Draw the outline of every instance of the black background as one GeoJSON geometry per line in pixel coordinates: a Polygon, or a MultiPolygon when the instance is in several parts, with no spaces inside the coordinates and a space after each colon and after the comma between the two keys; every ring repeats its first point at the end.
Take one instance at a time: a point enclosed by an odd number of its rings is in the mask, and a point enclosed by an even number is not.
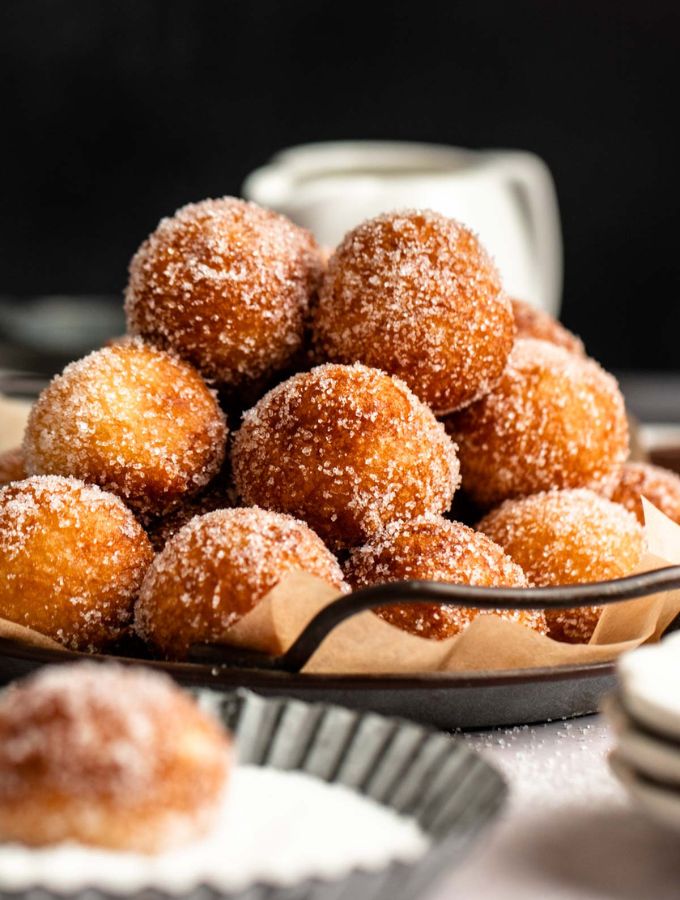
{"type": "Polygon", "coordinates": [[[680,148],[677,123],[680,3],[537,0],[391,4],[314,0],[255,0],[249,3],[76,0],[5,1],[0,8],[0,65],[1,105],[0,293],[19,295],[64,292],[118,293],[124,286],[128,256],[160,217],[188,200],[238,192],[243,176],[281,147],[305,141],[364,137],[434,141],[474,147],[515,147],[533,150],[547,160],[557,182],[563,220],[566,274],[563,319],[585,337],[589,350],[611,368],[680,369],[680,255],[677,248],[680,148]]]}

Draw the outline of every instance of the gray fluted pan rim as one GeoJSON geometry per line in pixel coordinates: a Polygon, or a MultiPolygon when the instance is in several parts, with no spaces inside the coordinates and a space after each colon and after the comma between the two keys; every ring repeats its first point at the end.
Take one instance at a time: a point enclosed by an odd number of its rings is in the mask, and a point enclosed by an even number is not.
{"type": "MultiPolygon", "coordinates": [[[[330,881],[310,879],[289,887],[258,883],[238,892],[226,894],[207,884],[184,894],[172,895],[151,887],[136,896],[142,900],[340,900],[414,900],[463,855],[473,839],[497,812],[507,792],[501,775],[460,740],[420,725],[326,704],[309,704],[298,700],[265,698],[244,690],[225,695],[202,690],[200,700],[212,707],[235,734],[240,762],[309,773],[331,783],[341,783],[405,815],[413,817],[431,838],[431,845],[422,857],[410,864],[395,862],[376,872],[353,870],[345,877],[330,881]]],[[[93,887],[59,895],[43,885],[21,893],[3,893],[0,879],[0,896],[16,900],[120,900],[120,896],[93,887]]]]}

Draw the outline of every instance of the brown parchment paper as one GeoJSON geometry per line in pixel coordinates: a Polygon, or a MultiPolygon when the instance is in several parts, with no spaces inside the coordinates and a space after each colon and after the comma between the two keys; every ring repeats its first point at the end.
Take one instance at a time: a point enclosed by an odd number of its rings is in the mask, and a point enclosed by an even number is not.
{"type": "Polygon", "coordinates": [[[18,642],[28,646],[38,648],[64,651],[64,647],[45,635],[34,630],[7,620],[0,618],[0,638],[4,638],[18,642]]]}
{"type": "MultiPolygon", "coordinates": [[[[680,611],[680,589],[605,607],[589,644],[568,644],[555,641],[516,623],[491,615],[477,617],[462,635],[443,641],[432,641],[405,632],[384,621],[371,612],[363,612],[345,621],[326,638],[305,668],[305,672],[324,674],[394,674],[481,671],[552,666],[612,660],[622,652],[649,641],[657,640],[680,611]]],[[[224,643],[257,649],[276,654],[284,652],[316,614],[338,596],[336,590],[321,580],[302,573],[292,573],[280,582],[255,608],[224,635],[224,643]]],[[[648,551],[638,570],[644,571],[680,563],[680,528],[644,499],[648,551]]],[[[63,649],[44,635],[0,618],[0,635],[37,647],[63,649]]]]}
{"type": "MultiPolygon", "coordinates": [[[[656,640],[680,611],[680,589],[605,607],[589,644],[568,644],[555,641],[516,623],[491,615],[477,617],[462,635],[443,641],[432,641],[405,632],[385,622],[370,612],[359,613],[336,628],[324,641],[305,668],[306,672],[330,674],[390,674],[479,671],[550,666],[612,660],[622,652],[645,642],[656,640]]],[[[260,604],[225,635],[225,642],[275,653],[284,652],[312,618],[338,594],[318,579],[300,573],[289,576],[267,595],[260,604]]],[[[648,552],[639,567],[640,572],[680,563],[680,527],[644,500],[648,552]]]]}

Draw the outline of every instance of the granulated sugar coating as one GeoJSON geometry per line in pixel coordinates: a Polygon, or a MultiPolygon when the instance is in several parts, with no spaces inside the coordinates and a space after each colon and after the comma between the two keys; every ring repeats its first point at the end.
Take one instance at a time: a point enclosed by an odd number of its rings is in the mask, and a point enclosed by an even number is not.
{"type": "Polygon", "coordinates": [[[642,495],[672,520],[680,525],[680,476],[673,472],[664,468],[645,463],[628,462],[623,467],[620,480],[612,496],[612,500],[625,506],[628,510],[636,515],[641,524],[645,524],[641,500],[642,495]]]}
{"type": "Polygon", "coordinates": [[[27,468],[31,473],[70,475],[117,493],[141,516],[157,515],[174,507],[184,496],[197,492],[210,481],[224,460],[227,430],[225,418],[213,394],[195,369],[172,355],[142,343],[138,338],[130,340],[95,352],[70,365],[41,394],[30,415],[23,444],[27,468]]]}
{"type": "Polygon", "coordinates": [[[337,561],[318,536],[303,523],[289,516],[254,508],[239,508],[213,512],[194,518],[170,540],[151,566],[143,583],[136,609],[136,629],[140,636],[169,658],[183,659],[193,643],[219,642],[227,630],[254,607],[288,572],[301,571],[319,577],[342,591],[347,590],[337,561]]]}
{"type": "Polygon", "coordinates": [[[26,468],[22,449],[19,446],[0,453],[0,486],[22,479],[26,477],[26,468]]]}
{"type": "MultiPolygon", "coordinates": [[[[527,587],[527,580],[521,568],[510,559],[501,548],[487,537],[460,523],[429,514],[409,522],[394,522],[365,545],[352,551],[345,566],[347,580],[356,589],[367,585],[406,580],[426,580],[489,587],[501,586],[527,587]]],[[[435,639],[444,639],[461,633],[480,612],[475,609],[442,606],[434,603],[385,607],[375,611],[384,619],[394,625],[420,636],[435,639]]],[[[547,630],[543,613],[539,611],[499,611],[495,614],[521,623],[543,633],[547,630]]]]}
{"type": "Polygon", "coordinates": [[[435,212],[410,210],[381,215],[358,226],[345,237],[330,261],[312,317],[314,341],[321,358],[343,363],[362,362],[402,378],[419,398],[439,414],[449,413],[485,395],[496,383],[504,367],[515,336],[511,305],[503,292],[497,270],[473,233],[466,227],[435,212]]]}
{"type": "Polygon", "coordinates": [[[150,854],[197,838],[210,827],[218,811],[229,768],[229,740],[219,724],[203,711],[166,676],[152,670],[89,662],[50,667],[0,693],[0,842],[19,842],[38,847],[67,841],[150,854]]]}
{"type": "MultiPolygon", "coordinates": [[[[533,586],[547,586],[605,581],[631,574],[639,563],[644,549],[644,534],[635,517],[622,506],[612,502],[588,489],[543,492],[523,499],[507,501],[479,522],[478,528],[499,544],[523,569],[533,586]]],[[[545,610],[551,637],[572,642],[588,642],[601,613],[601,606],[582,609],[545,610]]]]}
{"type": "Polygon", "coordinates": [[[403,382],[375,369],[358,364],[350,366],[328,364],[290,378],[269,392],[245,416],[233,443],[232,462],[236,487],[245,502],[295,515],[304,520],[334,548],[357,546],[394,519],[410,519],[427,512],[439,513],[448,509],[460,478],[455,446],[428,408],[418,400],[403,382]]]}
{"type": "Polygon", "coordinates": [[[284,216],[232,197],[185,205],[171,218],[163,218],[155,232],[143,243],[131,261],[125,304],[129,330],[163,347],[172,347],[205,375],[227,385],[239,385],[283,368],[302,343],[304,321],[311,295],[317,290],[322,266],[321,253],[310,232],[296,226],[284,216]]]}
{"type": "Polygon", "coordinates": [[[582,341],[552,316],[522,300],[512,298],[511,302],[518,338],[534,338],[547,341],[579,355],[585,355],[585,351],[582,341]]]}
{"type": "Polygon", "coordinates": [[[411,816],[399,814],[355,790],[340,783],[329,783],[302,771],[281,770],[270,766],[235,766],[215,823],[201,839],[154,856],[91,848],[73,843],[37,849],[14,844],[0,844],[0,896],[24,896],[31,893],[54,897],[102,895],[119,898],[146,897],[234,897],[243,893],[250,897],[282,895],[299,898],[317,892],[302,882],[339,882],[355,871],[377,872],[393,862],[414,863],[427,851],[431,841],[411,816]]]}
{"type": "Polygon", "coordinates": [[[131,624],[134,601],[153,553],[147,537],[135,518],[118,497],[73,479],[54,476],[36,476],[7,486],[0,490],[0,617],[38,631],[74,650],[93,651],[100,650],[119,638],[131,624]]]}
{"type": "Polygon", "coordinates": [[[447,419],[447,430],[458,443],[463,483],[466,491],[479,506],[488,508],[506,499],[552,489],[586,487],[608,496],[613,491],[628,453],[628,431],[623,399],[615,379],[591,359],[583,358],[547,342],[534,339],[518,339],[499,383],[484,399],[447,419]]]}

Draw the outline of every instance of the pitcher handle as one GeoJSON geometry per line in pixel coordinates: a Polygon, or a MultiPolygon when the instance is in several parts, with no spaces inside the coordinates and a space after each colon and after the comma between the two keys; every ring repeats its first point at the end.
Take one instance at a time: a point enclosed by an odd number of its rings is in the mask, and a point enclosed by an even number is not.
{"type": "Polygon", "coordinates": [[[540,295],[543,307],[553,315],[558,315],[560,307],[563,281],[563,263],[561,229],[557,196],[553,179],[547,166],[539,157],[529,152],[517,151],[490,152],[489,154],[502,177],[514,190],[524,212],[528,232],[538,264],[540,295]]]}

